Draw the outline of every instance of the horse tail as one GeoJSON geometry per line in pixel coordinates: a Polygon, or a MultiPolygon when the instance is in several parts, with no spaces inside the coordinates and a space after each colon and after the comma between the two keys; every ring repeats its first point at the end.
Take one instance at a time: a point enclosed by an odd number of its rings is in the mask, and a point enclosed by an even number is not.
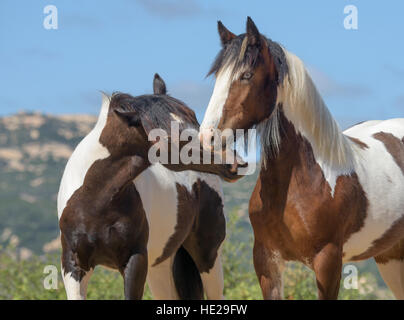
{"type": "Polygon", "coordinates": [[[204,297],[203,286],[199,271],[198,270],[195,263],[192,258],[182,245],[177,251],[175,256],[173,265],[172,269],[175,286],[179,297],[182,300],[203,300],[204,297]]]}

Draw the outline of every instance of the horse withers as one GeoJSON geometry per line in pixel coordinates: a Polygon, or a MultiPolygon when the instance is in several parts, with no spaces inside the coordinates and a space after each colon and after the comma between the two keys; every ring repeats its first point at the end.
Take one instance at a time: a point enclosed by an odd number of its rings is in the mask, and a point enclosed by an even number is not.
{"type": "MultiPolygon", "coordinates": [[[[110,98],[104,95],[102,109],[95,128],[80,142],[67,163],[58,194],[58,211],[60,222],[62,249],[62,273],[68,299],[85,299],[89,277],[97,264],[118,270],[124,277],[125,299],[140,299],[143,293],[146,274],[153,297],[163,299],[188,298],[203,298],[203,289],[208,298],[222,298],[223,284],[220,256],[220,246],[225,236],[225,223],[223,213],[223,197],[220,178],[210,173],[216,173],[228,180],[236,179],[233,166],[215,165],[206,168],[207,174],[189,171],[175,172],[166,169],[160,164],[150,165],[147,155],[152,143],[148,141],[147,132],[152,127],[167,126],[166,122],[174,117],[184,126],[198,126],[194,113],[181,102],[165,94],[165,83],[156,75],[154,82],[154,95],[135,97],[125,94],[115,94],[110,98]]],[[[177,164],[175,170],[186,170],[190,165],[177,164]]],[[[198,170],[204,170],[203,166],[198,166],[198,170]]]]}

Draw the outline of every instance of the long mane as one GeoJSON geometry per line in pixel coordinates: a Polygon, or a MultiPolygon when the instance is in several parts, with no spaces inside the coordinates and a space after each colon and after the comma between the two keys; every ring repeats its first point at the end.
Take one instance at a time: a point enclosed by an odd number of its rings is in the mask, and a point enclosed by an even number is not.
{"type": "MultiPolygon", "coordinates": [[[[297,132],[300,132],[311,144],[315,158],[323,168],[327,167],[327,170],[336,170],[342,173],[349,173],[353,170],[355,163],[355,157],[352,143],[342,132],[337,123],[326,106],[322,98],[314,84],[303,63],[298,57],[284,50],[289,69],[287,76],[283,82],[278,88],[278,93],[277,104],[282,104],[285,115],[288,120],[292,122],[297,132]]],[[[327,171],[323,173],[327,176],[327,171]]],[[[272,121],[276,120],[275,116],[272,121]]]]}
{"type": "MultiPolygon", "coordinates": [[[[315,158],[323,169],[325,176],[336,170],[342,173],[349,173],[354,169],[355,157],[352,143],[342,132],[329,111],[301,60],[277,43],[269,39],[265,38],[278,72],[278,92],[275,110],[271,116],[257,125],[257,129],[260,136],[262,153],[261,157],[264,161],[278,152],[281,141],[279,123],[279,106],[282,105],[282,109],[288,120],[292,122],[296,130],[306,138],[312,146],[315,158]]],[[[253,67],[257,62],[257,51],[245,49],[246,35],[242,34],[234,39],[219,52],[208,74],[219,74],[230,69],[233,75],[233,79],[248,66],[253,67]]]]}

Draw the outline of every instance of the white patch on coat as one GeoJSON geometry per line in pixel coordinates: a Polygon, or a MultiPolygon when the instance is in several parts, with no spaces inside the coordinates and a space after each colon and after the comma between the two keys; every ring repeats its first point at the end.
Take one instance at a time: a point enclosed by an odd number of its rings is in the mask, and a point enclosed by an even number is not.
{"type": "Polygon", "coordinates": [[[110,154],[107,148],[106,148],[100,144],[99,139],[102,131],[106,123],[110,100],[108,96],[102,93],[102,104],[100,114],[97,123],[90,133],[80,142],[70,157],[64,171],[59,189],[57,201],[58,217],[60,219],[67,202],[76,190],[82,186],[86,174],[88,170],[95,161],[98,160],[107,158],[110,154]]]}
{"type": "Polygon", "coordinates": [[[266,257],[264,257],[264,258],[269,260],[268,264],[270,265],[273,272],[271,272],[271,280],[275,282],[274,283],[275,288],[273,288],[273,292],[275,295],[279,293],[279,297],[283,298],[284,296],[284,287],[283,276],[285,268],[285,262],[279,250],[272,250],[269,257],[267,253],[266,252],[266,257]]]}
{"type": "Polygon", "coordinates": [[[68,272],[65,276],[63,266],[61,270],[62,272],[62,276],[68,300],[82,300],[86,299],[88,283],[91,276],[93,272],[93,269],[90,269],[84,276],[81,281],[78,281],[72,277],[72,272],[68,272]]]}
{"type": "Polygon", "coordinates": [[[347,242],[344,245],[343,249],[345,253],[345,261],[364,252],[372,246],[373,242],[381,237],[404,213],[404,175],[392,156],[386,149],[385,145],[380,141],[374,138],[373,134],[380,132],[392,133],[396,138],[401,140],[404,135],[404,119],[393,119],[384,121],[375,121],[371,124],[360,124],[349,129],[344,132],[347,135],[358,139],[367,145],[370,148],[358,149],[356,153],[356,166],[355,171],[368,200],[368,204],[367,215],[365,219],[363,227],[357,232],[351,235],[347,242]]]}
{"type": "Polygon", "coordinates": [[[148,250],[149,260],[151,264],[162,254],[164,248],[170,237],[174,234],[177,223],[177,195],[176,182],[185,187],[191,193],[193,184],[199,179],[203,180],[217,192],[223,200],[223,192],[220,178],[211,174],[200,173],[192,171],[176,172],[169,170],[157,162],[139,175],[134,181],[134,183],[140,195],[149,225],[149,235],[148,250]]]}
{"type": "Polygon", "coordinates": [[[175,231],[175,227],[177,223],[177,188],[176,190],[177,173],[167,169],[157,162],[139,175],[134,181],[136,188],[139,193],[142,200],[143,207],[145,211],[149,226],[148,256],[150,265],[154,263],[157,258],[161,255],[168,240],[175,231]]]}

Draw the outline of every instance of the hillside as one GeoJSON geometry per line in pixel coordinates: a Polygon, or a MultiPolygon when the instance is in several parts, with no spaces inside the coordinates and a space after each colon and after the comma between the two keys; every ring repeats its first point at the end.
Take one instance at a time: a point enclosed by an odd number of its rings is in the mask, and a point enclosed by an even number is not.
{"type": "MultiPolygon", "coordinates": [[[[63,169],[70,155],[78,143],[91,129],[95,123],[97,117],[86,115],[72,115],[56,116],[37,113],[27,113],[23,112],[11,116],[0,118],[0,241],[9,241],[13,234],[13,241],[22,247],[37,253],[42,253],[45,244],[51,243],[44,249],[52,248],[51,241],[58,236],[58,230],[56,206],[56,198],[63,169]]],[[[234,185],[226,184],[226,210],[238,206],[241,215],[244,220],[250,194],[256,177],[248,177],[234,185]]]]}
{"type": "Polygon", "coordinates": [[[20,113],[11,116],[0,118],[0,236],[0,240],[7,240],[10,234],[14,235],[13,241],[18,243],[18,245],[38,253],[42,251],[44,244],[56,238],[58,234],[58,229],[56,207],[56,197],[60,180],[64,166],[75,146],[92,127],[97,119],[93,116],[84,115],[66,116],[54,116],[36,113],[20,113]]]}

